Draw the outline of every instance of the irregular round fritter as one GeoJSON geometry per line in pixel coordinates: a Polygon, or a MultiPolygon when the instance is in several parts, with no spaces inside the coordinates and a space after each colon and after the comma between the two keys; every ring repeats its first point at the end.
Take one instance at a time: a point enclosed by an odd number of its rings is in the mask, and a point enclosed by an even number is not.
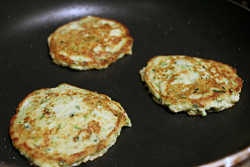
{"type": "Polygon", "coordinates": [[[92,16],[88,16],[75,21],[69,23],[60,27],[53,33],[49,36],[48,41],[49,46],[50,50],[50,54],[53,60],[56,64],[69,67],[73,69],[79,70],[98,69],[103,69],[108,67],[112,63],[123,57],[126,54],[132,54],[133,39],[130,35],[128,30],[125,26],[118,22],[113,20],[97,17],[92,16]]]}
{"type": "Polygon", "coordinates": [[[152,94],[155,101],[161,104],[169,107],[172,112],[178,112],[185,111],[190,115],[200,115],[204,116],[207,115],[206,110],[214,109],[216,111],[220,111],[233,106],[235,102],[239,101],[239,96],[242,86],[242,79],[236,74],[236,70],[228,65],[218,62],[194,57],[184,56],[156,56],[150,60],[144,68],[140,72],[141,78],[146,84],[152,94]]]}
{"type": "Polygon", "coordinates": [[[119,103],[112,100],[107,96],[83,89],[78,88],[67,84],[62,84],[54,88],[50,88],[37,90],[28,95],[19,105],[17,109],[17,113],[11,119],[9,132],[13,144],[20,152],[23,155],[34,164],[41,167],[68,167],[77,165],[83,162],[87,162],[103,155],[115,142],[123,126],[131,126],[131,122],[126,113],[119,103]]]}

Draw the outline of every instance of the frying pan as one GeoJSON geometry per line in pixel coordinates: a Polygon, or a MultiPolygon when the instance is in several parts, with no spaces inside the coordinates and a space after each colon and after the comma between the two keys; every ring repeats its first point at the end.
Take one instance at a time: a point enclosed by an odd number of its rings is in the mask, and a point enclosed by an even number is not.
{"type": "Polygon", "coordinates": [[[169,0],[160,0],[156,1],[150,0],[73,0],[35,1],[31,0],[21,1],[8,0],[1,3],[0,49],[1,53],[0,60],[0,73],[1,77],[0,88],[1,113],[0,120],[0,166],[13,167],[24,167],[29,166],[28,162],[12,145],[8,133],[9,122],[15,111],[16,106],[27,94],[36,89],[54,87],[61,83],[67,83],[108,95],[113,99],[120,102],[127,112],[133,123],[133,128],[124,128],[116,143],[104,156],[80,166],[117,167],[152,166],[194,166],[208,163],[223,158],[247,148],[250,144],[250,95],[249,79],[250,13],[225,1],[215,1],[183,0],[179,1],[169,0]],[[184,113],[172,114],[168,109],[154,103],[151,97],[140,80],[138,72],[150,58],[160,54],[171,55],[182,54],[216,60],[230,65],[237,69],[239,75],[244,81],[240,100],[235,106],[220,113],[212,113],[205,117],[194,117],[188,116],[184,113]],[[76,71],[53,64],[48,53],[47,38],[58,26],[87,15],[93,15],[114,19],[126,25],[135,39],[132,56],[127,56],[113,64],[105,70],[76,71]]]}

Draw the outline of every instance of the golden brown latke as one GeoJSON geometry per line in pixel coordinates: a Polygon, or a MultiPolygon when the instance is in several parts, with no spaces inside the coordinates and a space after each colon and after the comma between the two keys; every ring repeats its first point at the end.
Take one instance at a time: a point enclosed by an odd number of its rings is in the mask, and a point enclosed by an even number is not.
{"type": "Polygon", "coordinates": [[[121,58],[126,54],[132,54],[133,39],[130,35],[128,30],[125,26],[118,22],[114,20],[103,18],[91,16],[87,16],[75,21],[73,21],[60,27],[53,33],[49,36],[48,41],[49,46],[50,50],[50,54],[54,62],[59,65],[66,66],[77,70],[100,69],[107,68],[110,64],[116,61],[121,58]]]}
{"type": "Polygon", "coordinates": [[[67,84],[62,84],[55,88],[43,89],[37,90],[29,94],[19,105],[17,109],[17,113],[11,118],[9,133],[13,144],[20,152],[23,155],[34,164],[41,167],[55,167],[74,166],[86,161],[95,159],[98,157],[103,155],[115,142],[123,126],[131,126],[131,123],[126,113],[119,103],[112,100],[107,96],[83,89],[78,88],[67,84]]]}
{"type": "Polygon", "coordinates": [[[233,106],[235,102],[239,101],[239,96],[242,86],[242,79],[237,75],[236,70],[228,65],[218,62],[194,57],[184,56],[157,56],[149,60],[146,66],[140,72],[141,77],[148,87],[154,98],[160,104],[168,106],[171,111],[176,112],[185,111],[192,115],[207,115],[206,110],[215,109],[217,112],[233,106]]]}

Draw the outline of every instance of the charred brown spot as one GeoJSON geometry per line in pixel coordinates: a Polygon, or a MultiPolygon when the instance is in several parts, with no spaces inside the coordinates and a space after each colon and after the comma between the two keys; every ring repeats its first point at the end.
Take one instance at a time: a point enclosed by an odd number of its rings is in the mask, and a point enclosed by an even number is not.
{"type": "Polygon", "coordinates": [[[94,120],[93,120],[89,122],[88,125],[88,130],[89,128],[92,132],[96,133],[99,133],[101,128],[98,122],[94,120]]]}
{"type": "Polygon", "coordinates": [[[12,142],[15,143],[20,139],[18,137],[14,137],[13,139],[12,137],[12,142]]]}
{"type": "Polygon", "coordinates": [[[24,118],[24,122],[28,122],[32,119],[28,116],[24,118]]]}
{"type": "Polygon", "coordinates": [[[50,115],[51,113],[49,109],[50,108],[46,108],[46,106],[42,111],[43,114],[46,115],[50,115]]]}
{"type": "Polygon", "coordinates": [[[25,141],[22,145],[22,147],[25,149],[23,150],[30,151],[32,150],[32,148],[28,146],[26,142],[25,141]]]}
{"type": "Polygon", "coordinates": [[[74,143],[75,142],[79,141],[79,136],[75,136],[73,139],[74,143]]]}

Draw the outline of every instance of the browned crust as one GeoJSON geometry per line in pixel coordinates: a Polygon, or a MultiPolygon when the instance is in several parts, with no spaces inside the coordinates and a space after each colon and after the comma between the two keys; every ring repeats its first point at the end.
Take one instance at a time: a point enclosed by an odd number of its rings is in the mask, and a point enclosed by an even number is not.
{"type": "MultiPolygon", "coordinates": [[[[67,64],[67,66],[70,66],[76,64],[84,67],[88,67],[88,69],[100,69],[105,68],[112,63],[116,61],[121,54],[130,54],[131,49],[134,41],[130,34],[130,33],[127,27],[121,23],[115,20],[104,18],[93,16],[91,16],[97,19],[109,21],[111,21],[120,26],[125,33],[124,32],[125,35],[121,37],[115,37],[113,40],[114,44],[118,44],[123,38],[127,38],[126,44],[118,51],[112,54],[113,53],[108,52],[94,53],[91,49],[91,52],[88,48],[85,52],[87,52],[88,58],[90,58],[93,60],[90,62],[77,62],[77,63],[68,57],[62,56],[64,55],[59,54],[60,49],[58,49],[56,40],[54,37],[57,32],[58,31],[59,31],[61,27],[58,28],[55,32],[50,35],[50,43],[49,41],[50,54],[54,56],[53,61],[57,64],[61,65],[61,61],[67,64]],[[98,57],[105,54],[108,54],[112,56],[110,56],[101,61],[96,59],[98,57]]],[[[77,22],[88,17],[89,16],[87,16],[78,20],[70,22],[62,26],[62,27],[67,26],[75,22],[77,22]]],[[[104,41],[100,42],[96,43],[105,45],[104,41]]],[[[82,53],[82,55],[86,54],[87,53],[82,53]]],[[[94,46],[91,47],[94,48],[94,46]]]]}
{"type": "MultiPolygon", "coordinates": [[[[168,101],[169,103],[174,104],[180,103],[180,101],[188,101],[201,107],[205,106],[207,101],[214,100],[218,97],[222,95],[221,94],[217,92],[213,92],[210,96],[203,97],[195,99],[188,98],[184,100],[185,99],[179,99],[176,95],[176,91],[174,91],[170,90],[174,87],[171,86],[171,82],[175,81],[173,76],[169,81],[166,87],[165,91],[169,93],[169,95],[168,96],[164,96],[160,91],[158,91],[150,81],[149,77],[147,74],[151,68],[147,66],[146,66],[144,74],[144,80],[148,86],[151,91],[151,93],[155,92],[160,95],[161,99],[165,100],[163,101],[168,101]]],[[[238,84],[236,85],[238,86],[231,88],[226,88],[226,93],[232,94],[232,92],[240,92],[243,84],[243,80],[238,76],[237,75],[237,70],[228,65],[223,63],[205,59],[199,58],[200,59],[205,62],[207,62],[213,64],[208,70],[209,72],[213,68],[215,68],[216,72],[220,74],[220,76],[222,76],[230,80],[233,76],[233,81],[238,84]],[[220,66],[224,66],[223,70],[221,72],[219,69],[220,66]],[[233,73],[235,76],[230,75],[233,73]],[[229,68],[226,70],[224,69],[229,68]]],[[[221,87],[222,86],[214,81],[216,80],[209,80],[204,82],[202,79],[199,79],[199,84],[195,84],[197,85],[192,84],[184,87],[186,88],[190,88],[181,95],[186,96],[191,95],[195,88],[198,88],[201,93],[206,93],[210,90],[206,89],[213,86],[217,87],[221,87]]],[[[181,90],[184,88],[183,83],[179,85],[175,86],[175,90],[181,90]]],[[[147,64],[148,65],[152,62],[157,58],[160,57],[164,57],[162,56],[157,56],[150,59],[147,64]]],[[[198,57],[193,57],[185,56],[185,60],[186,58],[192,62],[197,61],[192,58],[196,58],[198,57]]],[[[171,59],[171,63],[172,63],[177,59],[171,59]]],[[[180,55],[173,55],[171,56],[176,56],[178,57],[180,55]]],[[[175,74],[176,76],[179,74],[175,74]]]]}
{"type": "MultiPolygon", "coordinates": [[[[44,144],[38,148],[34,149],[30,147],[26,141],[19,143],[21,135],[17,136],[15,133],[15,121],[20,110],[22,106],[26,100],[34,95],[39,91],[46,90],[47,88],[43,89],[40,89],[29,94],[20,102],[16,110],[16,114],[11,118],[10,123],[9,134],[13,144],[16,148],[30,160],[38,160],[42,162],[54,162],[54,161],[58,162],[63,162],[68,165],[72,165],[74,163],[79,162],[85,157],[100,152],[103,148],[107,147],[107,144],[110,139],[110,136],[114,135],[118,132],[120,128],[126,124],[126,118],[124,114],[110,108],[108,102],[115,104],[122,111],[124,111],[120,104],[116,102],[111,100],[108,96],[101,94],[97,94],[93,92],[86,90],[92,96],[94,96],[93,101],[93,105],[96,100],[100,100],[104,102],[104,107],[108,107],[113,114],[117,117],[116,127],[108,134],[106,140],[101,140],[99,143],[88,146],[87,148],[77,153],[69,155],[62,154],[56,153],[52,155],[46,154],[40,150],[44,147],[48,146],[49,140],[48,136],[52,134],[53,130],[48,130],[42,135],[45,140],[44,144]]],[[[87,129],[83,129],[78,132],[78,135],[73,138],[73,140],[76,140],[76,137],[80,135],[80,133],[85,132],[88,134],[85,138],[90,137],[91,133],[99,133],[101,128],[98,122],[92,120],[88,125],[87,129]]],[[[71,91],[68,95],[77,94],[82,94],[78,92],[71,91]]]]}
{"type": "MultiPolygon", "coordinates": [[[[11,139],[12,137],[14,132],[12,128],[13,128],[14,124],[14,122],[16,119],[17,115],[20,110],[21,107],[26,100],[30,97],[34,95],[37,91],[45,90],[48,88],[43,88],[45,89],[40,89],[32,92],[27,95],[18,105],[16,109],[16,112],[14,116],[13,115],[10,121],[10,125],[9,132],[11,139]]],[[[17,137],[17,139],[15,138],[17,141],[18,139],[17,137]]]]}

